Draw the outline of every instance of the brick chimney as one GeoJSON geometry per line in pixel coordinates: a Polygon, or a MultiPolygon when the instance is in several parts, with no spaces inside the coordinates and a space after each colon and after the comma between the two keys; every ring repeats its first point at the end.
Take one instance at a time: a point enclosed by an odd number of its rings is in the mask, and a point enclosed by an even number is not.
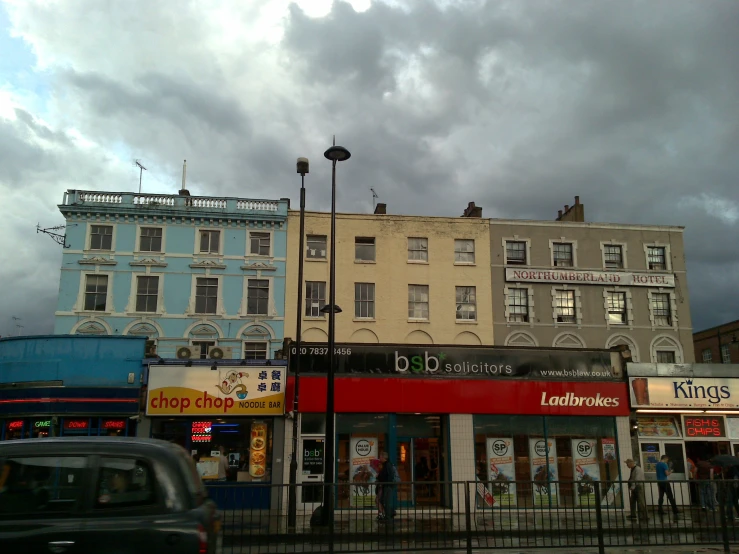
{"type": "Polygon", "coordinates": [[[482,218],[482,207],[477,207],[474,201],[468,203],[468,207],[465,209],[462,217],[475,218],[482,218]]]}
{"type": "Polygon", "coordinates": [[[564,211],[560,210],[558,211],[558,215],[555,221],[583,222],[585,221],[584,210],[584,205],[580,203],[580,197],[575,195],[575,202],[574,206],[564,205],[564,211]]]}
{"type": "Polygon", "coordinates": [[[374,214],[381,215],[385,215],[386,213],[386,204],[384,203],[377,203],[376,208],[375,206],[374,214]]]}

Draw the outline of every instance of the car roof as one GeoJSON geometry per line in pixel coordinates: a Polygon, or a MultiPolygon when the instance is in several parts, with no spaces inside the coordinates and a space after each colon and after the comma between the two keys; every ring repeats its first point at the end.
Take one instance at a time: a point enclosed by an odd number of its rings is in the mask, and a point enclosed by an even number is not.
{"type": "Polygon", "coordinates": [[[182,452],[186,452],[181,446],[166,441],[154,439],[126,437],[57,437],[53,438],[21,439],[0,442],[0,455],[43,453],[50,450],[68,453],[78,452],[88,454],[104,452],[125,453],[157,458],[168,458],[180,456],[182,452]]]}

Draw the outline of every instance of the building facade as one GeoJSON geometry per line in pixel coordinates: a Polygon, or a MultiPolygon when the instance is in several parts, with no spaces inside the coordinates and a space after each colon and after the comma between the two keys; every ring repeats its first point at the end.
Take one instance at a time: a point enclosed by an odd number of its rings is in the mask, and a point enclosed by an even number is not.
{"type": "Polygon", "coordinates": [[[493,311],[495,344],[509,346],[575,348],[610,348],[620,345],[627,346],[634,362],[687,363],[694,361],[691,320],[686,275],[682,227],[584,223],[584,206],[577,202],[555,221],[490,220],[493,311]]]}
{"type": "Polygon", "coordinates": [[[696,360],[702,363],[708,363],[739,364],[739,320],[737,320],[697,332],[693,336],[694,349],[696,354],[696,360]]]}
{"type": "Polygon", "coordinates": [[[177,195],[161,195],[68,190],[59,208],[67,222],[67,247],[63,255],[57,311],[55,315],[55,334],[132,335],[148,338],[148,356],[196,358],[272,358],[283,346],[287,200],[257,200],[233,198],[193,197],[184,189],[177,195]]]}
{"type": "MultiPolygon", "coordinates": [[[[481,210],[468,207],[463,217],[454,218],[387,215],[381,203],[374,214],[338,214],[336,225],[336,303],[343,311],[337,315],[336,340],[341,342],[480,345],[493,343],[490,283],[490,237],[488,221],[480,218],[481,210]]],[[[302,340],[306,342],[327,342],[328,318],[319,311],[328,302],[330,213],[307,212],[305,218],[305,239],[302,320],[302,340]]],[[[288,324],[286,335],[294,338],[297,305],[299,230],[299,211],[290,211],[288,218],[288,251],[291,262],[288,266],[285,312],[288,324]]]]}
{"type": "Polygon", "coordinates": [[[61,436],[136,436],[140,404],[140,393],[146,340],[142,337],[50,336],[0,338],[0,440],[9,440],[61,436]]]}

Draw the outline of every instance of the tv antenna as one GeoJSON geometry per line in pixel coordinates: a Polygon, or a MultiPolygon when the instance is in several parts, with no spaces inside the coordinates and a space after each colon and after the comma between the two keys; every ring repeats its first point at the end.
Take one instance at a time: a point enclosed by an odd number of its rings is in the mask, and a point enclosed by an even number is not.
{"type": "MultiPolygon", "coordinates": [[[[52,238],[56,242],[61,245],[66,249],[72,247],[66,243],[66,233],[62,234],[55,232],[61,230],[66,229],[67,225],[61,225],[48,228],[41,228],[39,223],[37,226],[37,233],[42,233],[46,234],[52,238]]],[[[78,224],[71,224],[71,226],[75,226],[78,224]]]]}
{"type": "Polygon", "coordinates": [[[142,175],[144,170],[148,169],[142,165],[140,160],[136,159],[134,163],[134,165],[138,167],[140,171],[139,188],[139,194],[141,194],[142,180],[142,175]]]}
{"type": "Polygon", "coordinates": [[[371,193],[372,191],[373,203],[373,213],[376,208],[376,201],[379,197],[375,191],[374,188],[370,187],[371,193]]]}

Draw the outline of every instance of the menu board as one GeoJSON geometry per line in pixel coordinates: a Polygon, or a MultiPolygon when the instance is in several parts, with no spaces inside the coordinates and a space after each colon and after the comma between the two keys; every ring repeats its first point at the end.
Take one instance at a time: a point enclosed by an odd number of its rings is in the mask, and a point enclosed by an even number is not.
{"type": "Polygon", "coordinates": [[[727,417],[726,422],[729,438],[734,439],[739,439],[739,418],[733,417],[727,417]]]}
{"type": "Polygon", "coordinates": [[[645,473],[656,473],[656,464],[659,462],[660,456],[658,443],[642,443],[641,446],[642,468],[645,473]]]}
{"type": "Polygon", "coordinates": [[[250,458],[249,459],[249,474],[254,478],[259,479],[265,477],[267,462],[266,458],[267,450],[267,423],[260,421],[254,421],[251,426],[250,458]]]}
{"type": "Polygon", "coordinates": [[[652,437],[677,438],[681,436],[679,429],[676,425],[674,418],[669,416],[665,417],[637,417],[638,435],[641,437],[652,437]]]}
{"type": "Polygon", "coordinates": [[[202,457],[197,464],[197,470],[200,476],[203,480],[216,479],[218,478],[218,469],[219,459],[216,457],[202,457]]]}

